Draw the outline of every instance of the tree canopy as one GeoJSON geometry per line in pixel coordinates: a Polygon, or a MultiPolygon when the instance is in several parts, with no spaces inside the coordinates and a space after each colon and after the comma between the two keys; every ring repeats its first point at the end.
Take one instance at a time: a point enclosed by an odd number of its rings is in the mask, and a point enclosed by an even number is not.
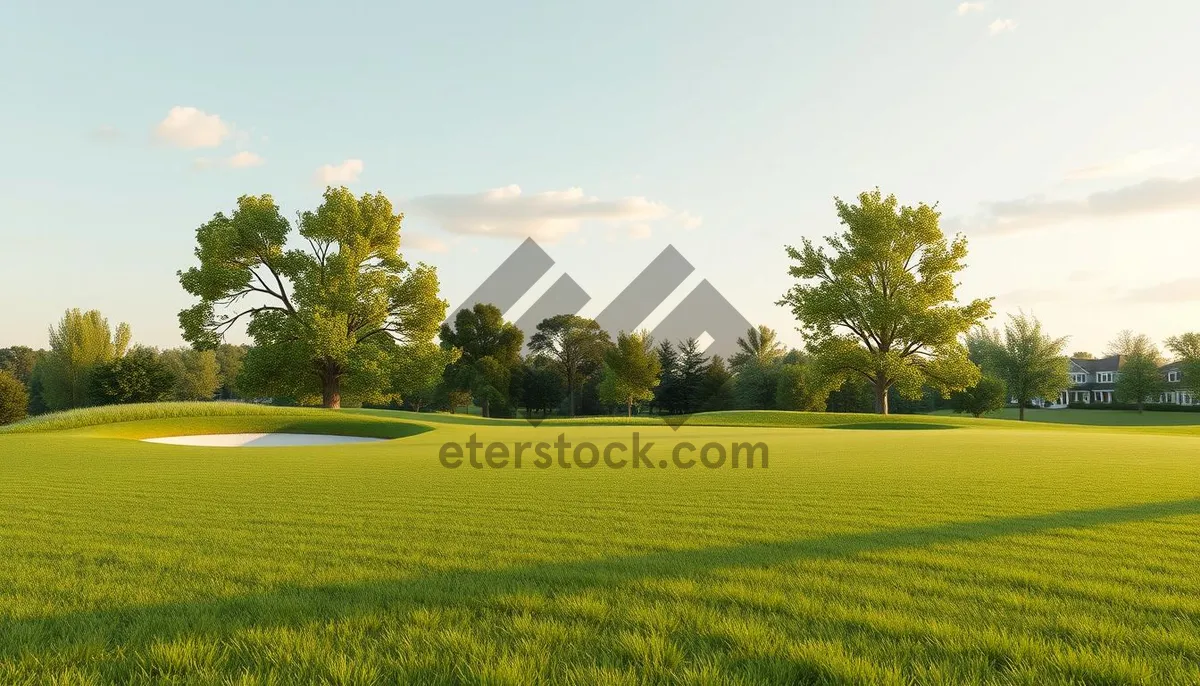
{"type": "Polygon", "coordinates": [[[1183,386],[1200,396],[1200,332],[1190,332],[1167,338],[1166,345],[1179,363],[1183,386]]]}
{"type": "Polygon", "coordinates": [[[471,308],[460,310],[455,317],[454,326],[445,323],[441,325],[439,337],[442,348],[447,351],[457,349],[460,353],[455,362],[445,368],[445,380],[454,390],[469,391],[480,406],[485,417],[490,416],[492,402],[508,403],[510,399],[510,387],[513,371],[520,363],[520,354],[525,335],[516,325],[504,320],[501,311],[494,304],[478,303],[471,308]]]}
{"type": "Polygon", "coordinates": [[[895,196],[883,197],[879,190],[859,194],[857,204],[835,199],[837,214],[845,230],[825,239],[831,253],[804,237],[801,248],[785,247],[793,263],[788,273],[798,281],[778,303],[790,308],[807,338],[816,363],[823,374],[840,379],[855,375],[872,383],[877,413],[888,413],[887,391],[893,387],[904,397],[919,398],[925,385],[946,394],[972,386],[981,374],[971,361],[959,337],[991,315],[990,299],[978,299],[962,305],[957,301],[955,275],[965,267],[968,243],[961,235],[948,242],[939,225],[939,213],[929,205],[899,206],[895,196]]]}
{"type": "Polygon", "coordinates": [[[575,416],[576,406],[576,393],[586,379],[599,370],[605,351],[612,344],[609,336],[595,320],[569,314],[551,316],[538,324],[536,333],[530,338],[529,347],[533,353],[547,357],[555,364],[566,382],[569,416],[575,416]]]}
{"type": "Polygon", "coordinates": [[[1122,330],[1109,345],[1108,355],[1121,355],[1121,362],[1114,389],[1114,399],[1119,402],[1135,404],[1139,412],[1144,411],[1145,402],[1156,397],[1163,387],[1165,381],[1159,369],[1162,362],[1161,354],[1152,340],[1144,334],[1137,334],[1129,330],[1122,330]]]}
{"type": "Polygon", "coordinates": [[[983,368],[1006,384],[1008,393],[1019,403],[1019,419],[1024,420],[1026,405],[1035,398],[1055,399],[1069,384],[1069,360],[1063,353],[1068,337],[1054,338],[1044,333],[1040,322],[1036,317],[1022,313],[1011,315],[1002,332],[980,328],[973,332],[969,346],[984,356],[983,368]]]}
{"type": "Polygon", "coordinates": [[[357,199],[347,188],[327,188],[319,208],[298,214],[296,232],[305,249],[287,247],[293,228],[270,195],[240,197],[232,214],[219,213],[196,230],[198,266],[179,272],[180,284],[200,301],[178,315],[185,339],[198,348],[214,348],[238,321],[247,321],[247,332],[256,344],[246,356],[240,382],[260,395],[297,398],[319,397],[325,407],[340,407],[344,391],[365,400],[387,396],[395,357],[407,354],[405,347],[431,342],[445,314],[446,303],[439,298],[436,271],[428,265],[410,266],[400,255],[402,218],[383,194],[365,194],[357,199]]]}
{"type": "Polygon", "coordinates": [[[615,345],[607,350],[604,357],[604,379],[601,385],[601,397],[605,402],[625,404],[628,417],[632,415],[632,408],[635,402],[653,399],[653,390],[658,386],[662,370],[661,363],[648,332],[641,331],[628,334],[620,331],[615,345]]]}
{"type": "Polygon", "coordinates": [[[746,336],[737,338],[738,352],[731,356],[729,360],[729,366],[735,372],[748,363],[755,363],[764,368],[781,361],[786,352],[785,347],[778,340],[778,336],[776,331],[764,325],[758,325],[747,330],[746,336]]]}
{"type": "Polygon", "coordinates": [[[83,407],[89,404],[90,375],[98,365],[116,360],[125,354],[131,339],[131,330],[127,324],[121,323],[114,330],[98,310],[84,311],[72,309],[65,312],[61,320],[49,332],[50,349],[37,365],[35,375],[41,387],[41,396],[48,410],[61,410],[83,407]]]}
{"type": "Polygon", "coordinates": [[[29,397],[26,387],[16,376],[6,369],[0,369],[0,426],[18,421],[26,417],[29,397]]]}

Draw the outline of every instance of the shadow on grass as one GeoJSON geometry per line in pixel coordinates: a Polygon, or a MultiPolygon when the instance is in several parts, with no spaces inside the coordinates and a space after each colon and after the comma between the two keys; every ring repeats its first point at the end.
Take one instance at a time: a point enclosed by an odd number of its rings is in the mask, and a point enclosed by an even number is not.
{"type": "Polygon", "coordinates": [[[288,586],[262,594],[93,611],[27,619],[0,618],[1,657],[24,651],[69,651],[99,642],[121,645],[128,659],[136,659],[136,652],[154,642],[189,635],[218,639],[247,628],[294,627],[316,621],[333,621],[386,608],[390,611],[481,603],[500,595],[513,593],[558,594],[621,583],[645,577],[692,577],[718,570],[784,564],[799,560],[848,557],[868,552],[968,542],[1068,528],[1092,527],[1200,514],[1200,498],[1085,510],[999,518],[904,529],[851,533],[811,539],[659,552],[623,557],[540,565],[531,567],[445,572],[417,578],[314,587],[288,586]]]}
{"type": "Polygon", "coordinates": [[[884,422],[865,422],[830,425],[821,428],[845,430],[941,430],[958,429],[963,427],[955,425],[908,422],[884,422]]]}

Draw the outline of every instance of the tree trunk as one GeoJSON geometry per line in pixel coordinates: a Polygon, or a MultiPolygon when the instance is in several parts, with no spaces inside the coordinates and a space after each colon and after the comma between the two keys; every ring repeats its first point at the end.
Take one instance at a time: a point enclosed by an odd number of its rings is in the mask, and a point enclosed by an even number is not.
{"type": "Polygon", "coordinates": [[[627,399],[627,417],[631,417],[632,415],[632,397],[631,397],[627,399]]]}
{"type": "Polygon", "coordinates": [[[337,409],[340,408],[340,375],[327,373],[323,379],[323,408],[337,409]]]}
{"type": "Polygon", "coordinates": [[[567,382],[568,388],[568,403],[569,417],[575,417],[575,397],[574,380],[572,376],[568,376],[567,382]]]}
{"type": "Polygon", "coordinates": [[[490,399],[485,396],[481,406],[482,416],[486,418],[490,417],[490,399]]]}
{"type": "Polygon", "coordinates": [[[877,381],[874,382],[875,400],[875,413],[885,415],[889,414],[888,401],[888,387],[877,381]]]}
{"type": "Polygon", "coordinates": [[[1019,406],[1019,421],[1025,421],[1025,402],[1020,400],[1018,404],[1019,406]]]}

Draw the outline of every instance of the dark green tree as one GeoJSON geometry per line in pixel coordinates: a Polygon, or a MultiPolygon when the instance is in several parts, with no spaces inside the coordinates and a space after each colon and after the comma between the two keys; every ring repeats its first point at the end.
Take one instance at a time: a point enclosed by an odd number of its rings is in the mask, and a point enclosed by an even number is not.
{"type": "Polygon", "coordinates": [[[507,405],[512,372],[521,362],[520,354],[524,339],[524,333],[513,324],[504,320],[501,311],[493,304],[477,303],[472,308],[460,310],[456,315],[453,328],[447,323],[442,324],[439,336],[443,350],[460,350],[457,361],[445,367],[445,381],[456,390],[469,391],[481,409],[484,417],[490,417],[493,402],[507,405]]]}
{"type": "Polygon", "coordinates": [[[29,403],[29,396],[25,385],[16,376],[6,369],[0,369],[0,425],[9,424],[24,419],[27,415],[27,410],[29,403]]]}
{"type": "Polygon", "coordinates": [[[991,314],[990,300],[975,300],[964,305],[957,302],[955,275],[964,268],[968,242],[961,235],[948,242],[939,225],[939,212],[924,204],[900,207],[894,196],[883,197],[879,190],[860,194],[856,205],[835,198],[838,217],[847,230],[826,239],[831,255],[805,237],[799,249],[787,245],[787,254],[794,262],[788,273],[798,281],[778,303],[790,308],[799,322],[823,376],[833,379],[855,375],[873,384],[876,413],[888,413],[888,390],[895,387],[902,396],[918,399],[926,386],[945,394],[972,386],[979,378],[979,369],[971,362],[959,337],[991,314]]]}
{"type": "Polygon", "coordinates": [[[1180,364],[1181,379],[1182,385],[1196,395],[1200,397],[1200,332],[1191,332],[1171,337],[1166,342],[1167,347],[1175,357],[1180,364]]]}
{"type": "Polygon", "coordinates": [[[160,360],[156,350],[138,345],[121,358],[97,365],[89,376],[89,394],[92,405],[102,405],[155,402],[166,400],[176,382],[169,367],[160,360]]]}
{"type": "Polygon", "coordinates": [[[611,344],[609,336],[595,320],[568,314],[563,314],[548,318],[539,323],[536,332],[529,340],[529,348],[534,354],[544,356],[554,364],[566,382],[568,415],[575,416],[577,393],[587,379],[600,370],[605,352],[611,344]]]}
{"type": "Polygon", "coordinates": [[[999,410],[1005,407],[1007,400],[1007,390],[1003,380],[984,374],[975,385],[967,389],[952,394],[950,401],[951,408],[956,413],[966,413],[978,418],[987,413],[999,410]]]}
{"type": "Polygon", "coordinates": [[[247,355],[238,383],[256,395],[302,399],[319,398],[323,407],[341,407],[343,392],[362,400],[382,398],[392,379],[391,369],[406,345],[432,341],[445,314],[446,303],[439,298],[436,271],[424,263],[412,268],[400,255],[402,217],[381,193],[355,198],[347,188],[328,188],[318,210],[299,213],[296,231],[308,250],[286,248],[293,229],[269,195],[240,197],[232,214],[219,213],[196,230],[198,266],[179,273],[181,285],[200,301],[178,315],[185,339],[200,349],[215,348],[238,321],[248,321],[247,332],[256,344],[247,355]]]}
{"type": "Polygon", "coordinates": [[[27,387],[32,383],[34,369],[40,357],[44,355],[45,351],[22,346],[14,346],[7,348],[0,348],[0,370],[7,371],[27,387]]]}

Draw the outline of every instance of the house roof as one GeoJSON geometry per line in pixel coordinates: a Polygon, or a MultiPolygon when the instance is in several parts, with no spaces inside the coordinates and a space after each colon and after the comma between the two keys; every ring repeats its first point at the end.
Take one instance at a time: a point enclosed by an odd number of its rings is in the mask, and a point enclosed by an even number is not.
{"type": "Polygon", "coordinates": [[[1118,371],[1121,364],[1121,356],[1117,355],[1113,355],[1108,357],[1095,359],[1071,358],[1071,363],[1090,374],[1098,372],[1118,371]]]}

